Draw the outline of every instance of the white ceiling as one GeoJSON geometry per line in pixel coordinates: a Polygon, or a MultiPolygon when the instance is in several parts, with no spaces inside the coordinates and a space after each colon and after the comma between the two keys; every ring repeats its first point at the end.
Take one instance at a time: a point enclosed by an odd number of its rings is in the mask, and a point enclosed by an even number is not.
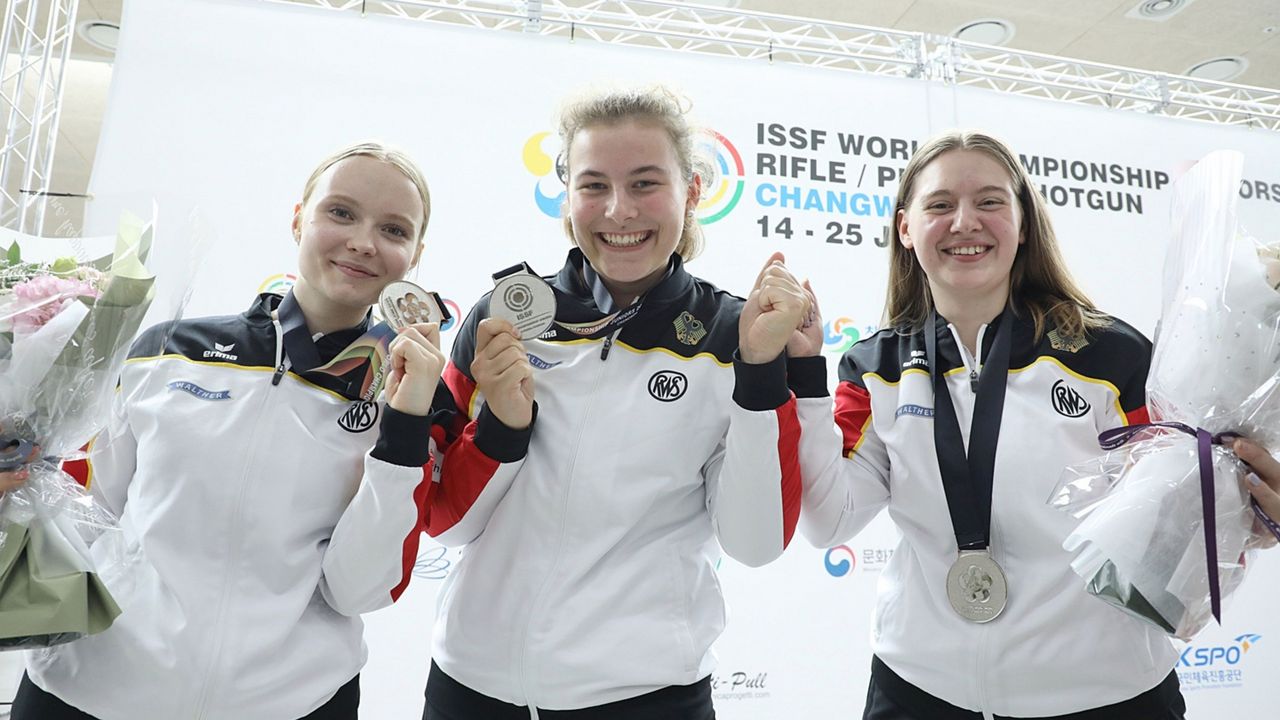
{"type": "MultiPolygon", "coordinates": [[[[945,35],[966,23],[983,18],[1000,18],[1012,22],[1016,32],[1006,46],[1016,49],[1179,75],[1198,62],[1221,56],[1243,56],[1249,63],[1247,70],[1231,82],[1280,89],[1280,0],[1193,0],[1171,18],[1161,22],[1125,17],[1141,0],[869,0],[740,0],[741,9],[945,35]]],[[[82,192],[86,189],[98,138],[111,72],[111,56],[77,38],[73,51],[74,63],[68,68],[52,189],[61,192],[82,192]]],[[[78,21],[101,19],[119,23],[123,0],[80,0],[78,21]]],[[[565,0],[575,4],[586,0],[565,0]]]]}

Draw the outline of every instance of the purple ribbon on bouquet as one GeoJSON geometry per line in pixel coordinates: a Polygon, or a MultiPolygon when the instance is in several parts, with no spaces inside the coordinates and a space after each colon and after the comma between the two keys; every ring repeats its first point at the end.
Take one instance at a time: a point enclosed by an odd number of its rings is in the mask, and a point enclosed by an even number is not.
{"type": "MultiPolygon", "coordinates": [[[[1104,450],[1114,450],[1125,444],[1141,431],[1148,428],[1168,428],[1194,436],[1197,440],[1206,560],[1212,613],[1215,619],[1221,625],[1221,599],[1216,540],[1215,492],[1211,446],[1232,438],[1239,437],[1237,433],[1227,432],[1212,434],[1207,430],[1176,422],[1159,422],[1114,428],[1099,434],[1099,443],[1104,450]]],[[[1264,523],[1270,522],[1255,501],[1252,505],[1255,513],[1264,519],[1264,523]]],[[[1274,522],[1267,525],[1275,533],[1274,522]]]]}

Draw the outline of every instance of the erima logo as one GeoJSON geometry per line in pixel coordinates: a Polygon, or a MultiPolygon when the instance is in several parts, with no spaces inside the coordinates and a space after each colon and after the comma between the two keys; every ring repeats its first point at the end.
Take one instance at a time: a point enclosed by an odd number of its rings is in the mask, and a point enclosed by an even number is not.
{"type": "Polygon", "coordinates": [[[672,402],[681,398],[687,389],[687,379],[685,375],[676,371],[665,370],[655,373],[648,382],[648,389],[651,396],[662,402],[672,402]]]}
{"type": "Polygon", "coordinates": [[[360,400],[351,404],[338,421],[339,426],[346,431],[354,433],[364,432],[374,425],[378,417],[378,407],[376,403],[360,400]]]}
{"type": "Polygon", "coordinates": [[[546,361],[531,353],[526,353],[530,365],[536,368],[543,370],[551,369],[563,363],[561,361],[552,363],[546,361]]]}
{"type": "Polygon", "coordinates": [[[167,387],[172,390],[177,390],[186,392],[200,399],[213,401],[231,399],[230,390],[214,391],[207,390],[189,381],[176,381],[168,383],[167,387]]]}
{"type": "Polygon", "coordinates": [[[224,345],[214,342],[214,350],[206,350],[203,354],[203,358],[217,358],[232,361],[238,361],[238,355],[230,354],[234,349],[235,343],[224,345]]]}
{"type": "Polygon", "coordinates": [[[1090,410],[1090,405],[1077,391],[1065,384],[1064,380],[1059,379],[1052,387],[1051,393],[1053,406],[1058,413],[1064,416],[1073,418],[1082,416],[1090,410]]]}

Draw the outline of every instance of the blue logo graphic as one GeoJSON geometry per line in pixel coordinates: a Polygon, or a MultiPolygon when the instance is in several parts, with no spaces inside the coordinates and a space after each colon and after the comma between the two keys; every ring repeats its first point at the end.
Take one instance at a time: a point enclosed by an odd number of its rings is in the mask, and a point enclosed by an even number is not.
{"type": "Polygon", "coordinates": [[[842,577],[849,574],[853,569],[856,563],[856,558],[853,550],[846,545],[839,545],[827,550],[824,557],[824,564],[827,572],[834,577],[842,577]],[[845,557],[836,557],[833,562],[833,556],[841,556],[845,557]]]}
{"type": "Polygon", "coordinates": [[[412,574],[419,578],[437,580],[445,578],[452,563],[443,557],[447,551],[445,547],[439,546],[424,550],[419,554],[412,574]]]}
{"type": "Polygon", "coordinates": [[[531,353],[526,353],[529,363],[534,367],[543,370],[551,369],[563,363],[559,361],[552,363],[546,361],[531,353]]]}
{"type": "Polygon", "coordinates": [[[189,381],[175,381],[168,384],[167,387],[172,390],[178,390],[186,392],[200,399],[212,401],[231,399],[230,390],[213,391],[207,390],[189,381]]]}

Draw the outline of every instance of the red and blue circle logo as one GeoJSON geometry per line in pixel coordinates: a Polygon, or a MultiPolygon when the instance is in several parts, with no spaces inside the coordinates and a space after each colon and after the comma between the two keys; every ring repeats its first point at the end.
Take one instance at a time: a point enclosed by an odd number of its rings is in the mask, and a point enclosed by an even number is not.
{"type": "Polygon", "coordinates": [[[856,559],[854,551],[846,545],[839,545],[827,550],[824,557],[824,565],[827,572],[833,577],[843,577],[849,574],[856,565],[856,559]]]}

